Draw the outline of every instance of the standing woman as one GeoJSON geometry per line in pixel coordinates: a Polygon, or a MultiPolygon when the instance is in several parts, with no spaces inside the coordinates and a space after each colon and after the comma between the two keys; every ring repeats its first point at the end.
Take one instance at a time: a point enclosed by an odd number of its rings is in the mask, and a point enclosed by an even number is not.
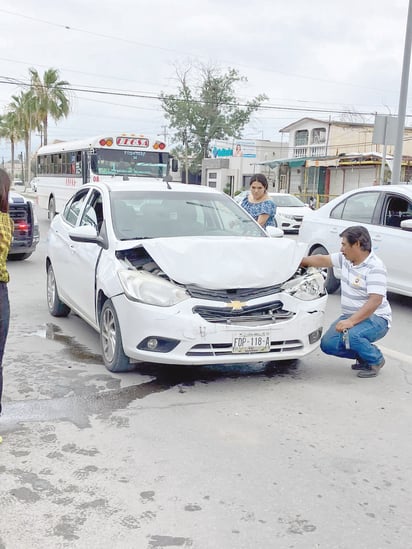
{"type": "Polygon", "coordinates": [[[7,284],[9,280],[9,276],[6,265],[6,262],[13,236],[13,229],[14,225],[8,213],[9,209],[9,201],[10,179],[6,171],[0,168],[0,415],[1,413],[1,402],[3,383],[3,378],[2,363],[5,345],[8,333],[10,314],[8,291],[7,284]]]}
{"type": "Polygon", "coordinates": [[[250,193],[242,200],[241,205],[263,228],[270,226],[277,226],[275,219],[276,206],[267,193],[268,183],[264,174],[254,174],[250,181],[250,193]]]}

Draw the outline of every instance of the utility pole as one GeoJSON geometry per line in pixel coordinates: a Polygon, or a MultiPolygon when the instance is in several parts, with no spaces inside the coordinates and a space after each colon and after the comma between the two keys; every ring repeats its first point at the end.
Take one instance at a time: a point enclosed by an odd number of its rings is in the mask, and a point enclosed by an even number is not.
{"type": "Polygon", "coordinates": [[[167,145],[167,138],[169,134],[167,130],[169,130],[168,129],[167,125],[162,125],[161,127],[163,131],[162,133],[158,134],[159,135],[163,135],[165,145],[166,143],[167,145]]]}
{"type": "Polygon", "coordinates": [[[403,142],[405,122],[407,98],[408,86],[410,67],[412,33],[412,0],[409,0],[409,4],[405,40],[402,75],[398,113],[398,123],[394,154],[392,176],[392,183],[400,183],[403,142]]]}

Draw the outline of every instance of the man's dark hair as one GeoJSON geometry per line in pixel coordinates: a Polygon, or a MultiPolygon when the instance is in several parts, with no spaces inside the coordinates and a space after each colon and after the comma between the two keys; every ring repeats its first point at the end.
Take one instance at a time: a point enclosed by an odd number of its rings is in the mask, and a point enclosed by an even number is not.
{"type": "Polygon", "coordinates": [[[370,235],[368,231],[365,227],[361,226],[352,226],[345,229],[339,236],[342,238],[346,238],[347,242],[352,246],[358,241],[362,250],[370,252],[372,248],[371,239],[370,235]]]}

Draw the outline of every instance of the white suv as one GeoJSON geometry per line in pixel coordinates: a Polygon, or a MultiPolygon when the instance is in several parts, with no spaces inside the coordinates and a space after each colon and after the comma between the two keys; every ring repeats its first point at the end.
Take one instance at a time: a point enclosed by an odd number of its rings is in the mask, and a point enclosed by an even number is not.
{"type": "MultiPolygon", "coordinates": [[[[383,260],[388,272],[388,291],[412,297],[412,262],[410,258],[412,247],[412,185],[385,185],[357,189],[348,192],[332,200],[305,218],[299,232],[299,241],[307,244],[308,254],[329,254],[340,250],[341,240],[339,235],[346,227],[354,225],[364,225],[370,233],[374,252],[383,260]]],[[[330,294],[339,288],[339,274],[337,270],[328,269],[326,285],[330,294]]]]}

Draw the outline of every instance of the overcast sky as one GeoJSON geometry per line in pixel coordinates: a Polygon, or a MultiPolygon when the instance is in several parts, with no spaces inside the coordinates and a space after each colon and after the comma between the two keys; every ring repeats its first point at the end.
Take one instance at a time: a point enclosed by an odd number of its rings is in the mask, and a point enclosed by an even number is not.
{"type": "MultiPolygon", "coordinates": [[[[25,88],[3,82],[9,78],[28,83],[28,68],[35,67],[40,73],[51,67],[59,69],[62,78],[79,91],[73,91],[72,110],[67,120],[56,123],[50,120],[49,139],[72,139],[115,132],[143,134],[164,134],[166,124],[157,97],[160,92],[174,93],[176,86],[175,67],[198,63],[237,68],[248,81],[237,88],[239,100],[246,100],[264,92],[269,98],[265,108],[256,113],[244,132],[243,138],[281,140],[280,129],[305,116],[340,119],[339,111],[345,110],[371,114],[366,121],[374,122],[372,113],[397,114],[408,8],[408,0],[259,0],[154,0],[71,0],[63,3],[53,0],[2,0],[0,7],[1,29],[0,38],[0,112],[4,111],[12,96],[25,88]],[[90,93],[90,89],[144,96],[136,97],[90,93]]],[[[11,154],[3,140],[0,144],[0,154],[7,160],[11,154]]],[[[38,138],[33,137],[33,151],[38,144],[38,138]]]]}

